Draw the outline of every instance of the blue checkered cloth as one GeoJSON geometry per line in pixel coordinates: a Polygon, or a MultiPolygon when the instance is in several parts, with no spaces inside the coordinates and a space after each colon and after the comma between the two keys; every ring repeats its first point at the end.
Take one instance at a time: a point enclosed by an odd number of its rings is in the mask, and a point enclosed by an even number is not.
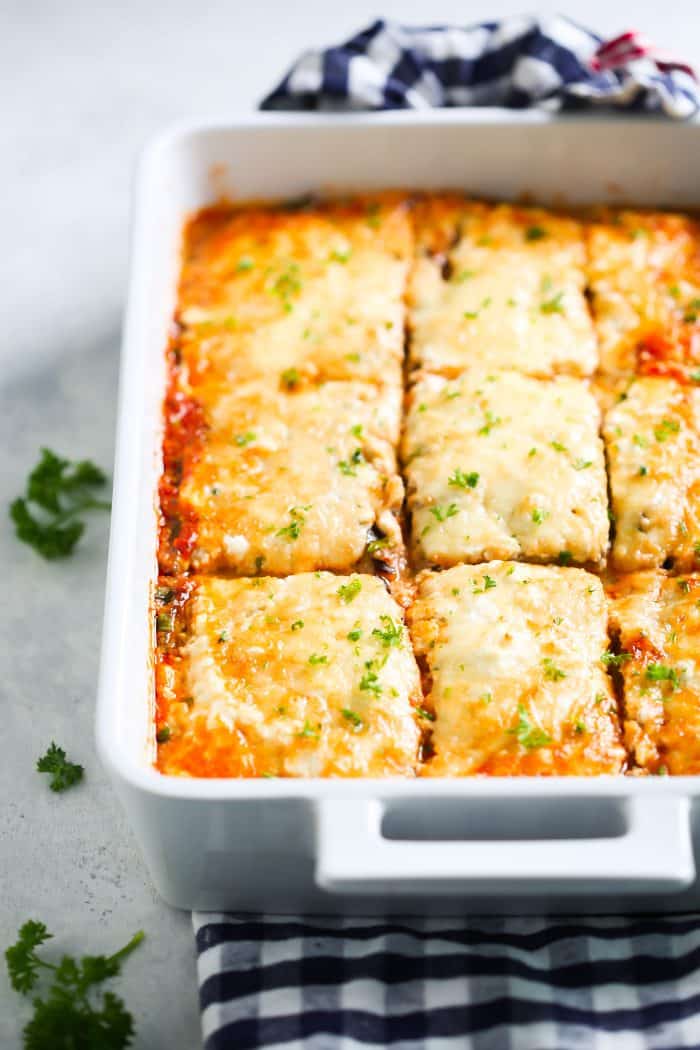
{"type": "Polygon", "coordinates": [[[365,1050],[369,1047],[414,1050],[674,1050],[700,1047],[700,917],[559,919],[390,920],[240,916],[199,913],[195,918],[204,1050],[365,1050]]]}
{"type": "Polygon", "coordinates": [[[688,119],[700,109],[700,86],[686,64],[665,58],[636,34],[630,33],[608,42],[564,17],[513,16],[497,22],[486,22],[468,27],[408,27],[381,20],[337,46],[305,52],[260,107],[266,110],[318,110],[331,111],[404,109],[463,106],[545,107],[555,109],[601,106],[660,113],[675,119],[688,119]]]}

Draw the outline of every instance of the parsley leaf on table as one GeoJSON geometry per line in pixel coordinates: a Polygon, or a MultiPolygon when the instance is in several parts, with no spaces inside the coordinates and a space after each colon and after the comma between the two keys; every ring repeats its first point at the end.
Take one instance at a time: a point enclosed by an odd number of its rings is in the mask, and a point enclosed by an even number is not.
{"type": "Polygon", "coordinates": [[[96,498],[95,491],[106,484],[107,478],[103,471],[89,460],[72,462],[57,455],[47,448],[41,448],[41,460],[29,475],[24,496],[16,499],[10,506],[10,516],[14,523],[17,538],[31,546],[43,557],[50,560],[65,557],[71,553],[86,528],[80,516],[91,509],[110,510],[111,503],[96,498]]]}
{"type": "Polygon", "coordinates": [[[5,953],[10,980],[14,989],[24,995],[34,993],[42,971],[51,976],[51,982],[44,996],[34,994],[32,999],[34,1013],[24,1028],[23,1037],[24,1050],[123,1050],[131,1044],[134,1029],[132,1016],[126,1009],[122,1000],[112,992],[95,990],[105,981],[119,974],[122,961],[143,941],[144,934],[141,930],[119,951],[110,956],[83,956],[80,960],[66,955],[57,963],[48,962],[37,955],[36,949],[52,936],[43,923],[30,920],[21,927],[17,941],[5,953]]]}
{"type": "Polygon", "coordinates": [[[61,792],[82,780],[84,770],[83,766],[67,760],[65,751],[52,742],[47,751],[37,762],[37,771],[51,774],[50,789],[55,792],[61,792]]]}

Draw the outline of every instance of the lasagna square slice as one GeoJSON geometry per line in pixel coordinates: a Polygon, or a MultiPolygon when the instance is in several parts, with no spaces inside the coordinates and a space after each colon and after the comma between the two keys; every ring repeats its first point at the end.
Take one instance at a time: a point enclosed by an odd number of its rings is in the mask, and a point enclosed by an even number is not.
{"type": "Polygon", "coordinates": [[[514,369],[544,378],[559,371],[587,377],[597,366],[596,340],[584,293],[585,250],[581,223],[546,211],[502,204],[495,206],[436,196],[417,207],[417,256],[409,285],[409,314],[412,362],[427,370],[451,377],[471,364],[514,369]]]}
{"type": "Polygon", "coordinates": [[[585,381],[564,376],[544,381],[512,372],[470,369],[453,381],[430,375],[420,378],[411,392],[403,446],[414,555],[424,565],[449,566],[462,561],[478,562],[494,558],[587,563],[600,563],[605,555],[608,536],[607,495],[603,448],[598,432],[600,419],[598,406],[585,381]]]}
{"type": "Polygon", "coordinates": [[[399,392],[386,391],[381,397],[376,388],[359,383],[333,382],[287,394],[262,383],[244,385],[233,391],[221,390],[202,406],[204,423],[198,448],[190,448],[179,489],[179,512],[192,523],[191,567],[200,572],[228,572],[244,576],[260,574],[284,575],[318,569],[348,571],[365,564],[371,570],[373,549],[385,564],[400,553],[401,535],[395,514],[402,504],[403,486],[396,472],[394,445],[399,432],[399,392]]]}
{"type": "Polygon", "coordinates": [[[600,580],[583,570],[491,561],[477,566],[460,566],[439,573],[425,572],[418,577],[418,598],[409,611],[409,623],[416,652],[427,682],[425,708],[432,713],[432,756],[420,770],[427,776],[582,774],[619,773],[626,757],[621,744],[616,706],[610,680],[601,658],[608,648],[606,600],[600,580]]]}
{"type": "Polygon", "coordinates": [[[620,650],[615,659],[622,675],[624,695],[624,730],[626,745],[638,769],[649,773],[700,774],[700,577],[696,575],[671,577],[660,571],[646,571],[624,576],[609,585],[612,629],[617,632],[620,650]]]}
{"type": "Polygon", "coordinates": [[[604,426],[615,534],[612,550],[613,564],[622,572],[673,565],[678,569],[691,569],[700,563],[700,391],[669,379],[643,377],[633,382],[627,389],[622,399],[606,412],[604,426]]]}
{"type": "Polygon", "coordinates": [[[166,773],[196,776],[413,776],[420,734],[415,707],[421,699],[419,676],[402,613],[379,578],[360,575],[341,577],[319,573],[279,578],[229,579],[202,577],[187,581],[182,592],[164,582],[160,592],[157,737],[159,770],[166,773]]]}
{"type": "Polygon", "coordinates": [[[599,342],[601,371],[610,375],[621,373],[670,376],[684,381],[700,367],[700,224],[680,214],[622,211],[590,225],[588,233],[589,261],[588,269],[593,311],[599,342]]]}
{"type": "Polygon", "coordinates": [[[292,212],[281,207],[250,206],[237,209],[212,208],[195,218],[187,231],[177,319],[182,327],[180,346],[194,385],[210,381],[236,382],[273,376],[285,387],[308,380],[349,379],[400,383],[403,358],[404,291],[412,249],[412,230],[405,200],[395,195],[340,203],[313,204],[292,212]]]}

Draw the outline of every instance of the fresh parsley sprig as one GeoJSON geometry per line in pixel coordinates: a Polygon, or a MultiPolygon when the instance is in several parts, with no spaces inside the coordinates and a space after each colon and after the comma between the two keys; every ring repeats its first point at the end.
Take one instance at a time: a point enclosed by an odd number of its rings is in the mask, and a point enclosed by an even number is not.
{"type": "Polygon", "coordinates": [[[50,746],[44,755],[37,760],[37,771],[51,774],[50,789],[55,792],[60,793],[81,781],[83,777],[84,767],[67,759],[65,751],[52,741],[50,746]]]}
{"type": "Polygon", "coordinates": [[[119,974],[122,962],[143,941],[144,935],[141,930],[119,951],[110,956],[83,956],[80,960],[66,954],[56,963],[49,962],[37,955],[37,949],[52,937],[43,923],[29,920],[20,928],[17,941],[5,953],[10,980],[14,990],[26,996],[32,994],[33,1014],[23,1030],[23,1045],[26,1050],[121,1050],[131,1045],[134,1030],[133,1019],[121,999],[112,992],[98,990],[98,986],[119,974]],[[43,996],[35,993],[43,972],[50,980],[43,996]]]}
{"type": "Polygon", "coordinates": [[[107,478],[103,471],[89,460],[73,462],[59,456],[47,448],[42,448],[40,461],[29,475],[24,496],[16,499],[10,506],[10,516],[14,523],[17,538],[32,547],[44,558],[52,560],[70,555],[85,530],[85,525],[80,516],[91,510],[110,510],[110,502],[96,498],[95,492],[106,484],[107,478]]]}

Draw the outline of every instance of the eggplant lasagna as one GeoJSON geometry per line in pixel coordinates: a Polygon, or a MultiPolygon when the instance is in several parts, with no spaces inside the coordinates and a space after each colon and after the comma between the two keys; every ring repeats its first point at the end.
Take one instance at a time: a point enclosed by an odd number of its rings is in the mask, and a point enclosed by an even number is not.
{"type": "Polygon", "coordinates": [[[439,194],[389,193],[341,200],[211,207],[186,224],[176,317],[170,342],[159,504],[159,572],[154,598],[157,768],[167,775],[201,777],[434,777],[489,775],[675,774],[700,772],[700,670],[696,654],[700,623],[700,225],[684,215],[606,210],[574,215],[439,194]]]}

